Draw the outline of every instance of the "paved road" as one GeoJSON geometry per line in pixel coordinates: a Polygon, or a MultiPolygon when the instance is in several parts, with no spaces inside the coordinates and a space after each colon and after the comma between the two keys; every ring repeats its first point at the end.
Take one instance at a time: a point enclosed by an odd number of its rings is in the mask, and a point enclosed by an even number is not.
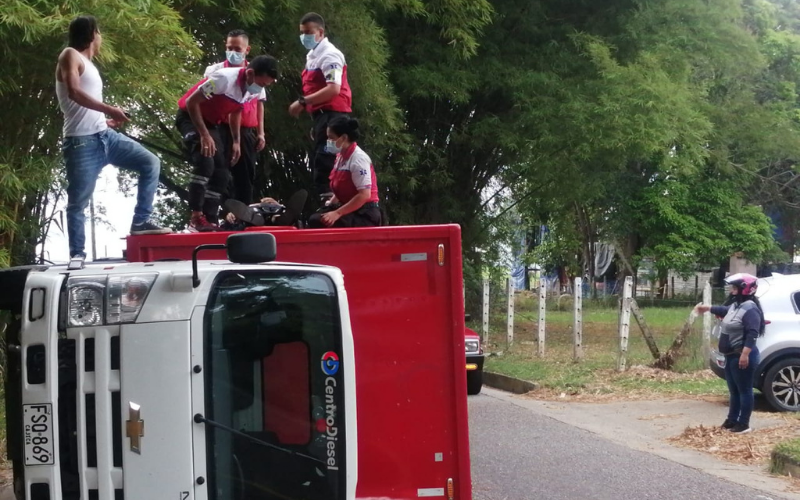
{"type": "Polygon", "coordinates": [[[707,500],[783,500],[784,497],[747,488],[645,452],[633,450],[586,431],[558,421],[490,394],[469,397],[473,493],[474,500],[652,500],[702,499],[707,500]]]}

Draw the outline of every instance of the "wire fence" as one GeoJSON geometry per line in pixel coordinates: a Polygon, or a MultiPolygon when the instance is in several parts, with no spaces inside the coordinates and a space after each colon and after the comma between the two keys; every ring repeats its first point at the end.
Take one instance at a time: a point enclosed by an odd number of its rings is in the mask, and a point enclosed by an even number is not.
{"type": "Polygon", "coordinates": [[[514,348],[550,358],[575,361],[585,358],[589,361],[617,367],[636,364],[649,364],[668,350],[685,327],[689,328],[679,365],[684,370],[706,367],[709,320],[696,321],[687,327],[687,321],[695,305],[703,301],[703,294],[710,295],[712,303],[720,303],[727,294],[723,287],[712,288],[698,278],[696,283],[692,280],[675,280],[675,284],[657,294],[652,293],[652,287],[630,284],[628,295],[624,295],[624,286],[598,287],[595,293],[580,280],[562,288],[559,283],[533,281],[538,290],[510,290],[508,281],[484,281],[480,290],[465,291],[471,327],[481,335],[485,350],[490,353],[498,353],[514,348]],[[634,308],[625,316],[626,305],[634,308]],[[577,286],[581,293],[574,293],[577,286]]]}

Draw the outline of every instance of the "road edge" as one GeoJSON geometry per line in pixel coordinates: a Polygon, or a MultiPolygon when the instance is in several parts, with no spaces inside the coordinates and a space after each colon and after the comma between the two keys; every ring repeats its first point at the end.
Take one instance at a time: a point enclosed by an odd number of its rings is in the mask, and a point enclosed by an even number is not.
{"type": "Polygon", "coordinates": [[[520,379],[494,372],[484,370],[483,377],[483,382],[484,386],[519,395],[527,393],[539,389],[538,383],[520,379]]]}

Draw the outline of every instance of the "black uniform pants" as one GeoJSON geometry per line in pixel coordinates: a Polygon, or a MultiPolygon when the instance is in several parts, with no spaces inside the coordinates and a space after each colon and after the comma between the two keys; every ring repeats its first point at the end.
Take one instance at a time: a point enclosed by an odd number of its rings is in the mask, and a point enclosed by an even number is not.
{"type": "MultiPolygon", "coordinates": [[[[377,203],[367,203],[359,209],[341,217],[336,221],[332,227],[352,228],[355,227],[375,227],[381,225],[381,213],[377,203]]],[[[323,214],[334,210],[341,205],[324,207],[309,217],[308,224],[310,228],[322,228],[326,227],[321,219],[323,214]]]]}
{"type": "MultiPolygon", "coordinates": [[[[246,204],[250,204],[259,201],[254,199],[253,195],[254,183],[256,173],[257,153],[256,149],[258,141],[257,127],[242,127],[240,133],[240,143],[241,155],[239,161],[230,168],[232,179],[232,188],[229,194],[233,198],[246,204]]],[[[231,151],[232,135],[228,126],[223,126],[224,130],[224,136],[226,143],[226,150],[231,151]]]]}
{"type": "Polygon", "coordinates": [[[206,123],[209,132],[214,141],[216,148],[215,156],[207,157],[202,154],[199,134],[194,125],[188,112],[180,109],[176,118],[176,126],[182,137],[185,154],[194,167],[188,189],[189,195],[189,206],[192,211],[202,211],[210,220],[216,221],[221,198],[226,192],[230,182],[229,159],[219,126],[206,123]]]}
{"type": "Polygon", "coordinates": [[[311,159],[312,163],[311,167],[313,179],[313,189],[316,196],[331,192],[329,181],[329,177],[334,165],[336,155],[326,152],[325,148],[327,141],[327,127],[329,122],[333,119],[340,116],[348,116],[348,114],[334,111],[325,111],[319,110],[312,114],[314,121],[313,127],[314,149],[313,154],[311,159]]]}

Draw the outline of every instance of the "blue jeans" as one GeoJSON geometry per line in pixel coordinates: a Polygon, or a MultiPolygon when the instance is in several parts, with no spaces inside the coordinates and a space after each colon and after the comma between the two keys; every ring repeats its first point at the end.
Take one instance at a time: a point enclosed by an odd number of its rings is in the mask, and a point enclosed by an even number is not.
{"type": "Polygon", "coordinates": [[[137,201],[134,212],[133,224],[141,224],[148,220],[152,213],[154,196],[157,188],[160,170],[160,160],[152,153],[136,142],[112,129],[108,129],[97,134],[64,138],[62,149],[66,165],[67,183],[67,224],[70,252],[70,256],[84,254],[85,240],[85,210],[94,191],[99,174],[107,164],[139,173],[137,201]]]}
{"type": "Polygon", "coordinates": [[[726,355],[725,376],[730,395],[728,420],[749,426],[750,418],[753,410],[754,402],[754,397],[753,390],[755,370],[760,360],[759,352],[757,348],[753,348],[749,355],[749,363],[747,368],[743,369],[739,369],[739,360],[740,354],[726,355]]]}

